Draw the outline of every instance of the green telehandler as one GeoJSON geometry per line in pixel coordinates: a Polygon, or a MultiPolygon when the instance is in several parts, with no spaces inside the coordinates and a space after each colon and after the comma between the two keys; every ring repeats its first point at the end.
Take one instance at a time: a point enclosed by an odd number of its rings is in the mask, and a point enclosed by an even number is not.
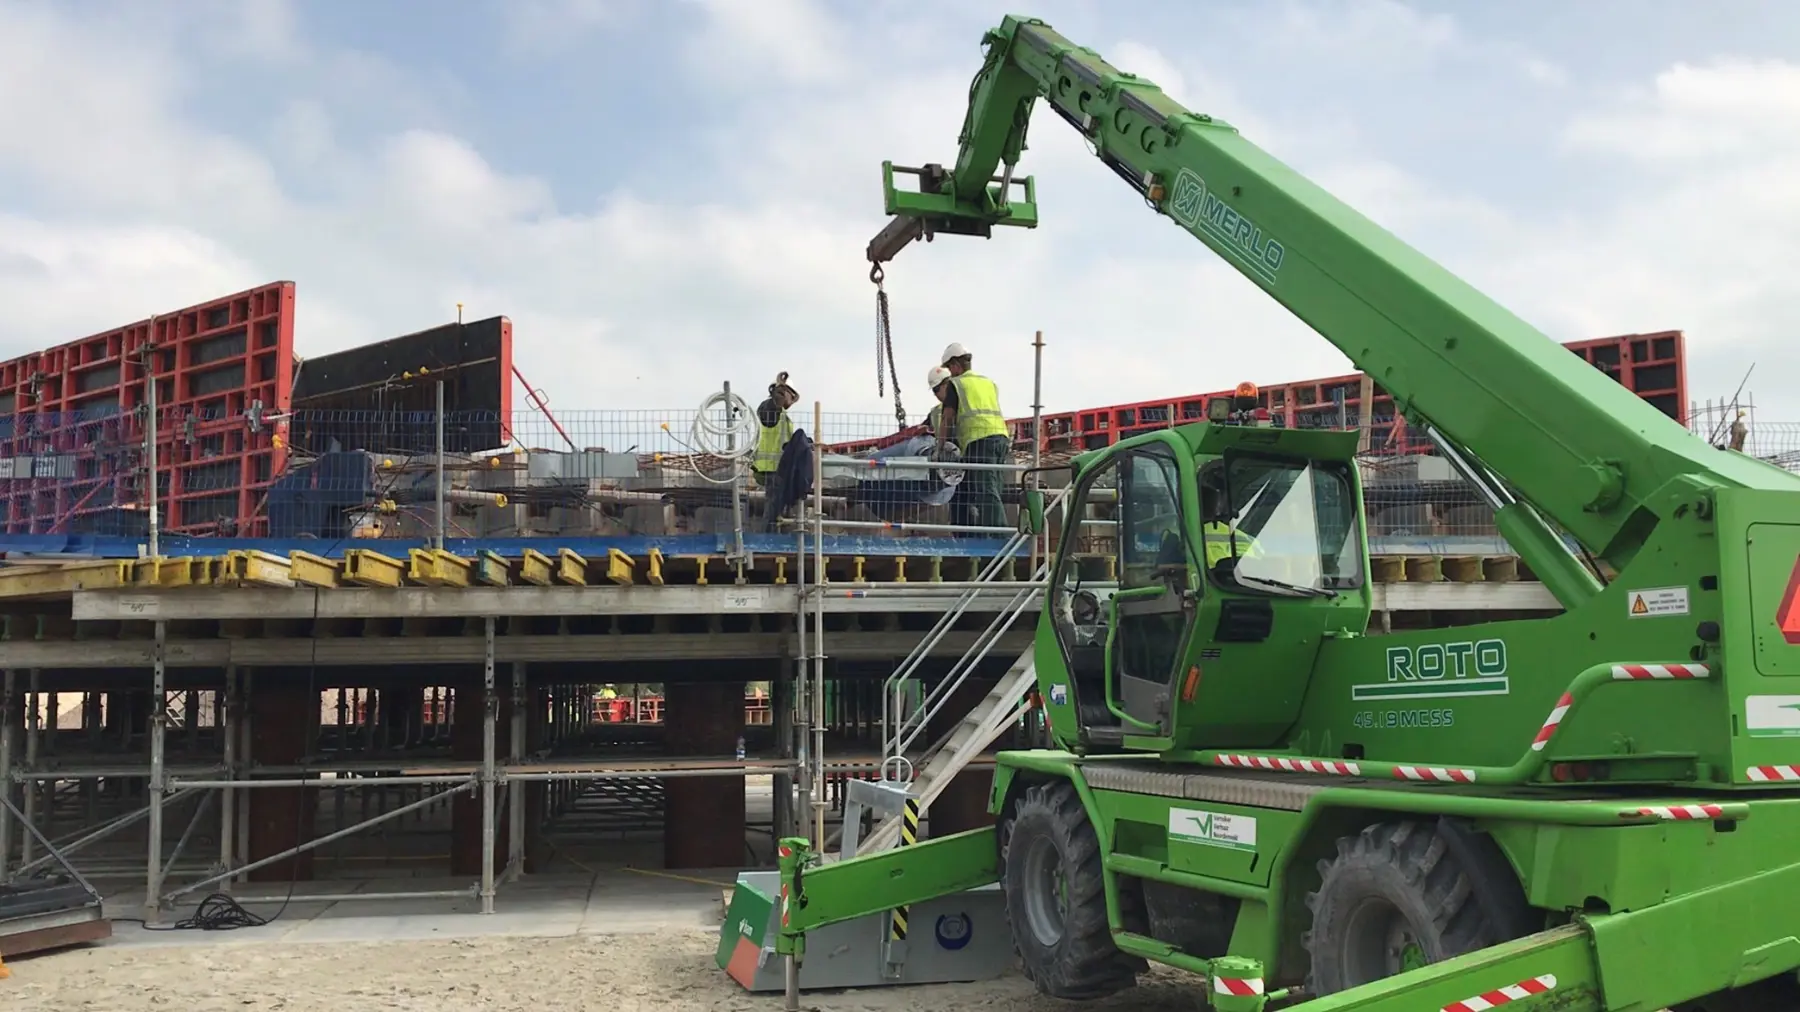
{"type": "MultiPolygon", "coordinates": [[[[1800,1011],[1800,476],[1706,442],[1214,119],[1191,111],[1032,18],[1010,17],[988,34],[954,166],[884,167],[888,225],[868,247],[873,276],[913,239],[1037,225],[1035,182],[1015,176],[1034,104],[1046,102],[1129,187],[1346,353],[1493,509],[1499,531],[1562,607],[1555,617],[1367,635],[1372,595],[1354,433],[1245,425],[1240,402],[1220,400],[1206,418],[1080,456],[1063,509],[1074,518],[1103,491],[1117,507],[1116,579],[1096,583],[1067,538],[1049,573],[1034,649],[1036,678],[1057,749],[1001,752],[989,802],[997,825],[826,864],[803,838],[782,840],[775,952],[785,960],[790,1009],[809,931],[997,883],[1023,972],[1049,997],[1089,1000],[1128,988],[1151,961],[1199,974],[1211,1008],[1324,1012],[1471,1012],[1484,1009],[1733,1012],[1800,1011]]],[[[1043,499],[1029,493],[1023,522],[1043,526],[1043,499]]]]}

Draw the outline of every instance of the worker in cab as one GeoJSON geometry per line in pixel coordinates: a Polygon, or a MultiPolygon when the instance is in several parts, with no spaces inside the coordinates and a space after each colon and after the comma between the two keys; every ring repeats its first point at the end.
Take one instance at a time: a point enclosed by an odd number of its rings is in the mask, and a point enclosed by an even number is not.
{"type": "Polygon", "coordinates": [[[1234,555],[1238,558],[1260,554],[1256,541],[1247,534],[1233,531],[1229,517],[1222,516],[1223,493],[1215,481],[1202,480],[1200,491],[1202,514],[1203,561],[1207,571],[1211,572],[1220,562],[1234,555]]]}
{"type": "Polygon", "coordinates": [[[769,395],[757,408],[759,434],[752,462],[753,477],[759,486],[767,487],[779,464],[783,448],[794,433],[794,426],[786,411],[799,400],[797,392],[788,382],[788,373],[784,371],[778,374],[776,381],[768,387],[769,395]]]}
{"type": "MultiPolygon", "coordinates": [[[[937,448],[940,453],[947,439],[953,439],[964,463],[996,465],[1009,462],[1011,441],[994,381],[972,371],[972,355],[961,343],[952,343],[942,352],[940,366],[950,374],[935,388],[942,407],[942,423],[937,430],[937,448]]],[[[1001,470],[978,469],[967,472],[950,504],[951,522],[956,526],[1001,528],[1007,526],[1001,495],[1001,470]]]]}

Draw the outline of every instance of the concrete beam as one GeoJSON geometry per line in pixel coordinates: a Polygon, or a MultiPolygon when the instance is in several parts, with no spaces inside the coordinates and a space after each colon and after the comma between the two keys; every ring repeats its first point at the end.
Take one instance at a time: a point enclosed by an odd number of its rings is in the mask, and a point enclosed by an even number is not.
{"type": "MultiPolygon", "coordinates": [[[[389,638],[329,639],[288,638],[190,641],[169,640],[164,661],[168,667],[220,667],[231,664],[265,667],[291,667],[315,664],[325,667],[378,667],[386,665],[480,664],[484,657],[484,643],[479,637],[397,637],[389,638]]],[[[759,633],[503,636],[496,639],[496,662],[607,662],[760,659],[790,658],[799,650],[795,633],[759,633]]],[[[66,669],[150,667],[151,644],[134,641],[27,642],[5,643],[6,664],[21,668],[66,669]]],[[[925,635],[921,632],[835,631],[826,633],[831,657],[855,660],[900,659],[925,635]]],[[[979,632],[946,633],[931,653],[936,656],[960,656],[975,645],[979,632]]],[[[1011,629],[994,648],[995,657],[1019,654],[1031,644],[1032,627],[1011,629]]]]}
{"type": "MultiPolygon", "coordinates": [[[[371,589],[361,588],[273,590],[199,587],[175,593],[75,593],[72,617],[77,621],[168,620],[411,618],[476,617],[545,617],[587,615],[797,614],[799,590],[791,585],[690,585],[686,586],[547,586],[371,589]]],[[[828,593],[825,606],[827,613],[942,613],[956,598],[949,594],[907,595],[877,584],[877,588],[848,588],[828,593]],[[848,596],[867,589],[866,596],[848,596]]],[[[1000,611],[1013,600],[1017,590],[982,590],[972,608],[985,614],[1000,611]]]]}
{"type": "MultiPolygon", "coordinates": [[[[275,589],[195,588],[163,593],[120,591],[80,591],[73,594],[72,617],[77,621],[390,618],[606,615],[796,614],[799,590],[791,585],[692,585],[652,587],[537,587],[275,589]]],[[[1375,584],[1371,587],[1375,610],[1559,610],[1559,606],[1540,583],[1375,584]]],[[[913,596],[889,583],[869,588],[846,586],[828,591],[824,609],[830,614],[941,613],[956,599],[947,593],[913,596]]],[[[1015,590],[983,590],[970,610],[991,615],[1013,601],[1015,590]]]]}

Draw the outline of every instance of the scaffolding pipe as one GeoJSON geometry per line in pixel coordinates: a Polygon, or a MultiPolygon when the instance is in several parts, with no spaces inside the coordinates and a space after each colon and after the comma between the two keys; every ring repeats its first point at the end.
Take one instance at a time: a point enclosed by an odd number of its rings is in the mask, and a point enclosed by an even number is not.
{"type": "Polygon", "coordinates": [[[156,370],[156,332],[158,317],[154,315],[150,319],[149,330],[143,352],[146,388],[145,393],[145,441],[147,504],[147,546],[149,557],[153,559],[160,558],[160,523],[159,510],[157,397],[156,370]]]}
{"type": "Polygon", "coordinates": [[[165,753],[166,671],[165,659],[166,643],[166,622],[159,620],[154,623],[154,640],[152,652],[152,711],[149,716],[150,758],[151,767],[148,788],[149,814],[147,874],[144,919],[147,925],[157,923],[160,916],[160,896],[162,884],[162,836],[164,828],[165,753]]]}
{"type": "Polygon", "coordinates": [[[334,789],[410,785],[432,785],[464,783],[470,780],[469,774],[455,775],[432,775],[387,777],[262,779],[238,781],[232,780],[204,780],[170,779],[170,787],[201,789],[222,789],[233,787],[238,789],[263,788],[330,788],[334,789]]]}
{"type": "Polygon", "coordinates": [[[93,887],[87,878],[66,859],[67,849],[59,850],[30,822],[23,819],[23,812],[13,809],[13,804],[10,799],[0,797],[0,807],[13,811],[23,822],[25,831],[43,845],[48,855],[46,860],[53,860],[62,865],[65,870],[91,895],[98,898],[99,894],[93,887]]]}
{"type": "MultiPolygon", "coordinates": [[[[932,628],[915,646],[884,682],[882,692],[882,730],[885,755],[901,754],[888,747],[898,741],[902,731],[901,694],[905,682],[974,602],[981,587],[996,585],[990,578],[998,572],[1004,555],[1015,550],[1026,536],[1023,531],[1015,531],[997,555],[987,563],[954,605],[940,615],[932,628]]],[[[1034,579],[1026,582],[1034,587],[1041,583],[1037,576],[1047,567],[1040,566],[1033,574],[1034,579]]],[[[1007,608],[1023,607],[1016,598],[1007,608]]],[[[1056,501],[1063,499],[1060,493],[1056,501]]]]}
{"type": "Polygon", "coordinates": [[[480,894],[482,914],[494,914],[495,884],[496,811],[496,724],[498,705],[495,664],[495,638],[496,618],[490,615],[484,619],[484,677],[483,756],[480,780],[481,828],[481,859],[480,894]]]}
{"type": "MultiPolygon", "coordinates": [[[[823,638],[825,626],[822,593],[814,592],[815,629],[813,639],[814,657],[812,686],[814,705],[812,732],[813,738],[813,762],[819,765],[819,774],[814,777],[812,802],[814,809],[814,844],[822,850],[825,839],[824,825],[826,805],[822,760],[824,749],[824,663],[823,638]]],[[[822,522],[824,515],[823,492],[823,472],[825,457],[822,440],[822,403],[815,400],[814,423],[814,472],[815,518],[822,522]]],[[[815,583],[821,592],[825,583],[823,545],[823,524],[815,529],[814,558],[815,583]]]]}
{"type": "MultiPolygon", "coordinates": [[[[221,790],[221,805],[219,839],[219,867],[228,870],[232,869],[236,859],[234,847],[238,794],[234,786],[237,774],[236,727],[241,715],[238,672],[234,664],[225,668],[225,700],[221,733],[226,785],[221,790]]],[[[223,886],[223,891],[229,894],[233,884],[228,879],[223,886]]],[[[165,869],[165,881],[169,875],[165,869]]]]}
{"type": "MultiPolygon", "coordinates": [[[[45,781],[74,781],[108,779],[147,779],[152,771],[149,765],[128,767],[118,767],[99,769],[52,769],[36,770],[19,768],[12,770],[11,779],[15,782],[45,781]]],[[[182,767],[174,769],[190,773],[211,773],[222,772],[222,766],[192,768],[182,767]]],[[[171,768],[165,766],[165,777],[170,773],[171,768]]],[[[242,788],[243,782],[236,785],[242,788]]]]}
{"type": "MultiPolygon", "coordinates": [[[[20,715],[15,707],[16,675],[14,669],[8,668],[0,676],[0,800],[9,802],[13,792],[12,759],[16,744],[15,722],[20,715]]],[[[0,804],[0,882],[7,881],[7,870],[11,861],[13,816],[9,804],[0,804]]]]}
{"type": "Polygon", "coordinates": [[[188,823],[170,854],[160,873],[159,880],[166,881],[174,867],[185,850],[195,829],[199,824],[203,815],[210,809],[214,795],[204,794],[201,799],[188,823]]]}
{"type": "MultiPolygon", "coordinates": [[[[1033,344],[1034,356],[1033,414],[1031,464],[1032,470],[1027,477],[1027,489],[1037,489],[1039,482],[1038,472],[1042,464],[1043,435],[1042,430],[1042,414],[1043,330],[1036,330],[1033,344]]],[[[1031,566],[1035,572],[1040,555],[1048,555],[1048,530],[1032,535],[1031,566]]]]}
{"type": "Polygon", "coordinates": [[[1020,592],[1008,609],[996,615],[970,652],[963,654],[951,671],[928,696],[919,710],[924,711],[918,718],[916,727],[908,734],[901,736],[891,754],[904,755],[905,751],[929,725],[929,721],[939,713],[950,697],[987,656],[998,641],[1012,626],[1023,612],[1030,592],[1020,592]],[[935,704],[930,703],[933,696],[938,697],[935,704]]]}
{"type": "MultiPolygon", "coordinates": [[[[512,707],[509,716],[509,761],[514,764],[523,763],[525,756],[525,745],[528,732],[526,719],[527,667],[524,662],[513,662],[511,666],[512,707]]],[[[512,790],[509,785],[508,795],[508,860],[506,870],[506,881],[515,881],[524,874],[526,801],[524,790],[512,790]]]]}
{"type": "MultiPolygon", "coordinates": [[[[28,696],[25,715],[25,747],[24,761],[26,770],[33,770],[37,766],[39,751],[39,739],[40,705],[39,701],[40,669],[30,669],[28,673],[28,696]]],[[[33,858],[34,832],[28,831],[35,824],[38,793],[35,783],[23,787],[22,794],[23,807],[20,817],[28,829],[21,839],[21,864],[29,864],[33,858]]]]}
{"type": "Polygon", "coordinates": [[[802,835],[805,820],[799,806],[799,798],[806,798],[810,802],[812,787],[810,730],[810,709],[811,705],[809,668],[806,563],[806,531],[803,525],[796,531],[796,586],[797,590],[795,680],[792,703],[796,717],[793,734],[797,744],[795,751],[799,766],[799,776],[790,797],[793,809],[792,825],[785,830],[794,835],[802,835]]]}
{"type": "Polygon", "coordinates": [[[569,771],[501,774],[504,780],[526,782],[593,781],[700,777],[753,776],[770,775],[794,769],[792,764],[777,766],[731,767],[653,771],[569,771]]]}
{"type": "Polygon", "coordinates": [[[288,902],[295,904],[327,902],[332,903],[354,901],[376,901],[455,898],[460,899],[471,899],[477,897],[480,886],[473,884],[466,888],[455,890],[436,890],[409,892],[335,893],[245,897],[235,897],[238,904],[274,904],[288,902]]]}
{"type": "MultiPolygon", "coordinates": [[[[236,729],[239,739],[238,752],[242,765],[246,768],[252,764],[255,754],[252,744],[255,720],[254,711],[246,702],[240,707],[241,717],[236,729]]],[[[236,836],[235,853],[247,859],[251,852],[250,843],[250,816],[248,801],[240,810],[234,831],[236,836]]],[[[240,670],[241,692],[241,701],[250,699],[255,678],[255,669],[240,670]]],[[[240,884],[249,882],[240,865],[237,875],[228,880],[240,884]]],[[[240,771],[235,771],[231,775],[238,778],[240,771]]]]}
{"type": "Polygon", "coordinates": [[[248,864],[234,871],[230,870],[182,887],[163,896],[162,901],[167,902],[235,875],[243,875],[399,817],[420,808],[439,803],[454,794],[472,789],[476,784],[470,779],[462,784],[380,814],[371,818],[248,864]]]}
{"type": "Polygon", "coordinates": [[[901,457],[879,458],[863,458],[840,455],[822,455],[820,462],[820,468],[827,464],[835,466],[851,466],[872,469],[922,470],[945,470],[1023,472],[1027,466],[1018,464],[997,464],[956,461],[939,461],[901,457]]]}
{"type": "Polygon", "coordinates": [[[435,508],[435,549],[444,551],[447,526],[445,510],[446,470],[445,397],[444,382],[440,377],[435,384],[436,406],[435,433],[436,437],[435,508]]]}
{"type": "Polygon", "coordinates": [[[874,529],[902,531],[930,531],[1005,534],[1017,533],[1015,527],[953,525],[949,524],[842,520],[821,518],[818,522],[821,526],[827,526],[839,528],[874,529]]]}
{"type": "MultiPolygon", "coordinates": [[[[70,855],[88,847],[147,817],[150,811],[149,803],[135,811],[118,816],[77,840],[59,848],[63,855],[70,855]]],[[[45,856],[22,866],[14,872],[14,877],[20,877],[55,860],[52,856],[45,856]]],[[[173,805],[195,791],[183,790],[172,794],[165,800],[165,805],[173,805]]]]}

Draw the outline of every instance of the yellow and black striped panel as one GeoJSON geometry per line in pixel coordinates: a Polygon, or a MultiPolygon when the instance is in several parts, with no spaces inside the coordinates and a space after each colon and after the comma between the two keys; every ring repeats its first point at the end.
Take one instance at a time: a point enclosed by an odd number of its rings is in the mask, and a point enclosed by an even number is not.
{"type": "MultiPolygon", "coordinates": [[[[901,846],[910,846],[917,842],[920,818],[919,803],[917,799],[909,797],[904,804],[901,827],[901,846]]],[[[891,940],[904,941],[907,936],[909,907],[902,906],[893,910],[891,914],[891,940]]]]}

